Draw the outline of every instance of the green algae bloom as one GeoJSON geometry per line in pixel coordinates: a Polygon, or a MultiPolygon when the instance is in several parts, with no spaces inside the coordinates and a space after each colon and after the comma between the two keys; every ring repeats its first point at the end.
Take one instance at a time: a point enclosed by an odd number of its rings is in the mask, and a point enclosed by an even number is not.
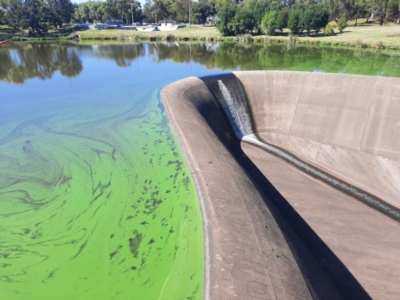
{"type": "Polygon", "coordinates": [[[159,107],[158,93],[140,94],[115,106],[110,104],[123,86],[108,87],[93,94],[82,93],[69,97],[52,98],[25,105],[23,113],[14,110],[10,103],[9,116],[2,119],[0,141],[0,269],[1,299],[202,299],[203,285],[203,234],[200,210],[193,183],[164,112],[159,107]],[[141,97],[151,97],[145,103],[141,97]]]}

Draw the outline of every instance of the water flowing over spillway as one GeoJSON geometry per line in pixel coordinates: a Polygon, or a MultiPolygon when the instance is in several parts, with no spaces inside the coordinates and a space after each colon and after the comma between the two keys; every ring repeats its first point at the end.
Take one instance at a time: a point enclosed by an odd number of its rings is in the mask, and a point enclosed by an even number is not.
{"type": "Polygon", "coordinates": [[[207,86],[216,98],[222,107],[228,119],[237,138],[245,142],[255,145],[284,160],[302,171],[359,200],[369,206],[385,214],[395,220],[400,222],[400,211],[399,209],[372,195],[339,179],[304,162],[292,155],[288,152],[260,140],[257,136],[253,128],[252,114],[243,89],[238,79],[233,74],[220,76],[216,80],[208,79],[205,80],[207,86]]]}
{"type": "MultiPolygon", "coordinates": [[[[240,88],[233,89],[232,92],[237,92],[233,95],[231,95],[231,91],[225,85],[222,80],[218,80],[218,85],[220,92],[218,99],[224,99],[220,103],[228,117],[234,131],[238,139],[243,139],[245,136],[253,134],[253,129],[251,123],[251,114],[250,112],[244,96],[243,90],[240,88]]],[[[237,85],[239,83],[236,81],[237,85]]]]}

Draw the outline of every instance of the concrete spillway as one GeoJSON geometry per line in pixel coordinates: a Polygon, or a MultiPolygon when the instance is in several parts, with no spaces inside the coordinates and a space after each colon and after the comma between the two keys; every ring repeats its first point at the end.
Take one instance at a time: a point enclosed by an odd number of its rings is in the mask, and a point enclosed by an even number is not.
{"type": "Polygon", "coordinates": [[[374,298],[397,299],[400,295],[399,279],[400,269],[399,225],[400,191],[400,79],[314,73],[268,71],[262,72],[243,72],[206,78],[189,78],[170,85],[162,91],[162,96],[172,124],[187,158],[202,203],[206,241],[207,262],[205,295],[211,298],[231,299],[236,295],[240,299],[275,298],[295,299],[314,298],[326,299],[343,297],[351,299],[374,298]]]}

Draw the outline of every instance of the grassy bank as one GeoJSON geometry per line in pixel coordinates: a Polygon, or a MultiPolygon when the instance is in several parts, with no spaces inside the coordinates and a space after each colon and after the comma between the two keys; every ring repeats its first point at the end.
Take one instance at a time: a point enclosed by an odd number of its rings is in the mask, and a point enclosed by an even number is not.
{"type": "Polygon", "coordinates": [[[194,25],[173,31],[154,31],[150,32],[123,30],[108,30],[100,31],[96,30],[76,31],[71,27],[67,27],[63,29],[51,31],[44,36],[35,38],[29,37],[21,31],[16,31],[6,26],[0,26],[0,39],[8,38],[14,41],[23,41],[66,40],[78,34],[81,41],[96,41],[100,40],[129,41],[194,41],[251,42],[259,43],[278,42],[286,42],[290,40],[297,44],[304,44],[334,46],[341,46],[363,48],[372,48],[400,50],[400,25],[394,24],[390,24],[382,26],[375,24],[367,24],[359,21],[359,25],[356,27],[351,24],[341,33],[337,31],[335,35],[331,36],[325,36],[321,33],[317,35],[311,34],[310,36],[304,35],[289,37],[289,32],[286,30],[281,34],[273,36],[267,36],[263,35],[253,36],[248,35],[240,37],[222,37],[215,27],[206,27],[194,25]]]}
{"type": "MultiPolygon", "coordinates": [[[[147,32],[119,30],[97,31],[85,31],[78,33],[81,40],[135,40],[139,41],[160,40],[197,41],[205,40],[208,41],[218,41],[231,42],[242,41],[246,42],[253,41],[257,43],[262,43],[272,41],[281,42],[290,41],[289,32],[285,31],[281,34],[274,36],[258,35],[260,36],[230,37],[222,37],[215,27],[192,26],[192,28],[185,28],[173,31],[165,31],[147,32]]],[[[356,27],[352,26],[347,27],[342,34],[336,30],[336,34],[332,36],[325,36],[321,33],[317,35],[311,34],[310,36],[304,35],[294,36],[295,42],[299,44],[322,44],[336,46],[346,46],[362,48],[382,48],[400,50],[400,25],[394,24],[381,26],[374,24],[360,24],[356,27]]]]}
{"type": "MultiPolygon", "coordinates": [[[[150,31],[150,32],[130,30],[89,30],[79,33],[81,40],[105,40],[109,39],[126,40],[138,40],[140,41],[157,40],[217,40],[221,39],[221,35],[215,27],[205,27],[196,25],[192,25],[191,28],[187,27],[172,31],[150,31]]],[[[236,40],[233,37],[232,40],[236,40]]]]}
{"type": "Polygon", "coordinates": [[[40,36],[31,36],[28,34],[28,30],[21,30],[13,28],[7,25],[0,25],[0,40],[4,40],[7,39],[13,41],[35,41],[58,40],[69,40],[72,36],[77,34],[76,27],[69,25],[64,25],[64,28],[52,29],[50,28],[47,32],[40,36]]]}
{"type": "MultiPolygon", "coordinates": [[[[332,36],[324,36],[322,33],[316,36],[313,34],[309,36],[295,36],[294,38],[296,43],[301,44],[307,43],[314,44],[322,44],[338,46],[338,45],[362,48],[375,48],[400,50],[400,25],[394,24],[381,26],[373,24],[363,24],[356,27],[352,26],[347,27],[342,33],[336,32],[336,34],[332,36]]],[[[288,32],[284,32],[284,35],[278,36],[268,37],[268,39],[275,40],[289,40],[288,32]]],[[[254,37],[255,42],[259,42],[264,41],[265,37],[254,37]]]]}

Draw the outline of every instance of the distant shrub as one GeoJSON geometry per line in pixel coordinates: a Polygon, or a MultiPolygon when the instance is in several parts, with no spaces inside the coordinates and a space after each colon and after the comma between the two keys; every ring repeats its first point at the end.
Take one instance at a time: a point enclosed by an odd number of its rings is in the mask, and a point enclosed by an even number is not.
{"type": "Polygon", "coordinates": [[[356,47],[359,48],[364,48],[367,46],[362,42],[363,41],[359,39],[358,41],[357,39],[356,47]]]}
{"type": "Polygon", "coordinates": [[[372,48],[377,49],[383,49],[385,48],[382,42],[378,41],[379,42],[375,42],[372,46],[372,48]]]}
{"type": "Polygon", "coordinates": [[[340,32],[342,33],[343,31],[347,26],[347,22],[345,18],[342,18],[338,19],[337,23],[337,27],[340,32]]]}
{"type": "Polygon", "coordinates": [[[328,24],[327,24],[323,31],[324,33],[324,35],[329,36],[335,35],[335,31],[333,30],[337,27],[334,23],[330,23],[328,24]]]}
{"type": "Polygon", "coordinates": [[[239,38],[239,41],[243,43],[249,43],[253,41],[253,39],[252,35],[248,34],[243,34],[245,35],[241,35],[239,38]]]}

